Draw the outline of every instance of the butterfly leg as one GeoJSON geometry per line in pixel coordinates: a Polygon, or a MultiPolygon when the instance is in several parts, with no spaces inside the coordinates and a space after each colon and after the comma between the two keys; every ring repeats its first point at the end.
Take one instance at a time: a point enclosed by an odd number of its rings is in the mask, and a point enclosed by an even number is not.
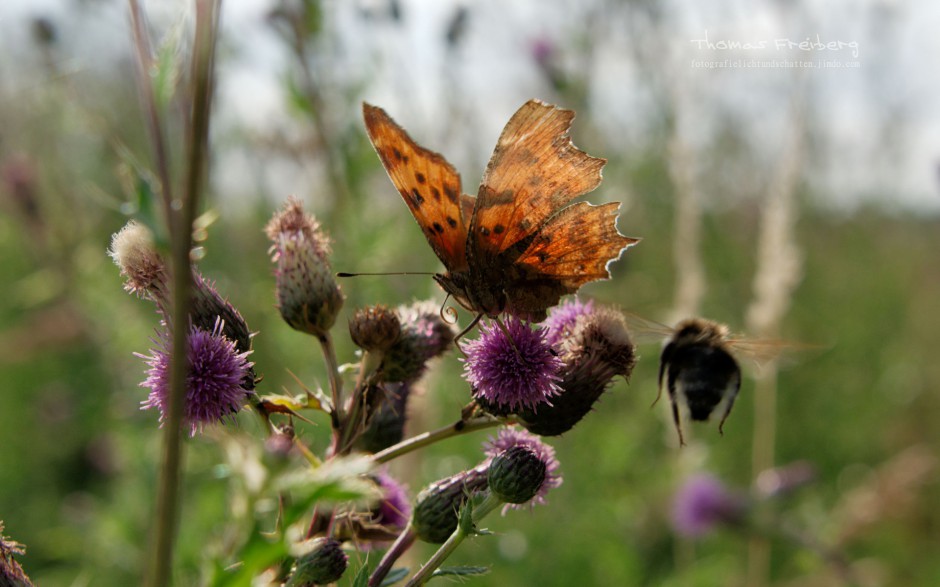
{"type": "Polygon", "coordinates": [[[485,314],[480,313],[474,318],[468,326],[458,333],[454,339],[454,343],[458,350],[466,357],[466,354],[463,350],[458,341],[467,334],[471,330],[475,327],[484,315],[485,314]]]}
{"type": "Polygon", "coordinates": [[[514,341],[508,330],[508,329],[498,316],[494,318],[494,319],[497,324],[498,325],[513,349],[519,359],[522,360],[521,354],[516,346],[514,341]]]}

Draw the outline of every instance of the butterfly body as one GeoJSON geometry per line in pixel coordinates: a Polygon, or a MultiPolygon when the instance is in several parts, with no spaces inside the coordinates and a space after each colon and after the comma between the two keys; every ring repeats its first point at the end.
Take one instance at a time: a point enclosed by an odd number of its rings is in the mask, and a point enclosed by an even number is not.
{"type": "Polygon", "coordinates": [[[596,188],[601,180],[601,169],[607,161],[592,157],[574,147],[567,135],[574,113],[530,99],[514,115],[503,130],[475,197],[462,193],[459,173],[439,154],[417,145],[382,109],[364,103],[363,109],[368,135],[390,177],[447,271],[435,275],[436,282],[462,306],[480,315],[496,317],[505,312],[530,321],[541,321],[562,295],[575,292],[586,282],[609,278],[607,265],[640,239],[625,237],[616,230],[618,203],[593,206],[584,202],[569,205],[571,200],[596,188]]]}

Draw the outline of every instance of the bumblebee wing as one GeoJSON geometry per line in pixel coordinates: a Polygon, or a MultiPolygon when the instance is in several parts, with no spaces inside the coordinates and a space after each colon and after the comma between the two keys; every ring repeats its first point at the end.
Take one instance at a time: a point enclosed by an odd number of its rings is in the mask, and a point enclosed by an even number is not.
{"type": "Polygon", "coordinates": [[[798,356],[809,351],[822,349],[823,347],[817,345],[772,339],[751,339],[744,337],[728,339],[727,343],[735,355],[741,359],[748,361],[760,369],[775,361],[779,363],[788,364],[795,362],[798,356]]]}

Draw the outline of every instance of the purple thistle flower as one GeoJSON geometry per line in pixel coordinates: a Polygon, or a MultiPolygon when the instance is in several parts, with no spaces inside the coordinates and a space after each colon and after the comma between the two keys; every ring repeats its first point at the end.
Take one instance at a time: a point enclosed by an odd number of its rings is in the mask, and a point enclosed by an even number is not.
{"type": "Polygon", "coordinates": [[[551,405],[536,410],[524,410],[518,414],[527,430],[543,436],[556,436],[567,432],[587,415],[616,376],[628,378],[636,361],[635,349],[623,317],[620,313],[608,308],[601,308],[589,311],[586,303],[579,309],[575,307],[554,315],[558,321],[556,332],[565,332],[555,348],[564,364],[560,374],[562,392],[553,399],[551,405]]]}
{"type": "Polygon", "coordinates": [[[532,329],[528,324],[510,316],[504,324],[509,338],[495,321],[480,328],[480,337],[467,343],[464,348],[466,353],[464,377],[471,384],[475,398],[493,406],[499,411],[526,408],[534,410],[541,404],[550,404],[550,398],[560,393],[559,380],[563,363],[546,340],[546,331],[542,328],[532,329]]]}
{"type": "Polygon", "coordinates": [[[383,491],[384,497],[380,502],[376,511],[376,521],[384,526],[401,529],[407,525],[411,516],[411,505],[405,489],[397,480],[384,471],[380,471],[374,476],[383,491]]]}
{"type": "MultiPolygon", "coordinates": [[[[514,447],[523,447],[528,449],[545,464],[545,478],[534,498],[528,502],[530,507],[546,503],[545,497],[550,490],[561,485],[564,480],[558,471],[560,465],[555,455],[555,449],[551,446],[542,442],[538,436],[521,429],[504,428],[499,431],[496,438],[492,438],[484,444],[484,451],[489,460],[514,447]]],[[[527,504],[506,504],[503,509],[503,515],[510,509],[518,509],[527,504]]]]}
{"type": "MultiPolygon", "coordinates": [[[[188,353],[189,371],[184,411],[184,420],[190,427],[191,436],[208,424],[221,421],[226,417],[238,411],[252,391],[245,388],[244,384],[253,364],[246,359],[249,352],[238,352],[235,342],[223,336],[224,322],[219,318],[211,332],[191,326],[188,353]]],[[[140,385],[151,389],[148,399],[141,403],[142,409],[159,408],[161,425],[165,421],[170,389],[170,359],[171,355],[169,337],[164,333],[161,348],[151,350],[151,356],[136,355],[146,360],[148,365],[147,379],[140,385]]]]}
{"type": "Polygon", "coordinates": [[[728,489],[721,481],[709,475],[700,474],[690,477],[676,494],[673,501],[672,518],[674,529],[678,534],[688,537],[698,537],[707,534],[719,526],[736,524],[742,520],[747,508],[747,504],[744,498],[728,489]]]}
{"type": "Polygon", "coordinates": [[[558,306],[553,307],[549,312],[549,317],[541,324],[547,331],[547,340],[553,347],[558,345],[563,340],[571,335],[579,317],[589,315],[594,312],[593,301],[582,302],[577,297],[564,302],[558,306]]]}

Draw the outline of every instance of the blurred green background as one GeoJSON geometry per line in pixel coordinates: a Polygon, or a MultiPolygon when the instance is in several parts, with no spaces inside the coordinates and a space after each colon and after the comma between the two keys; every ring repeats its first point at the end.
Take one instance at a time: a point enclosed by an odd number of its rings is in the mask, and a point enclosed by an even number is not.
{"type": "MultiPolygon", "coordinates": [[[[475,539],[458,552],[455,563],[493,565],[487,585],[831,585],[837,579],[821,558],[776,537],[765,547],[740,533],[723,532],[694,543],[675,538],[669,523],[670,495],[688,473],[704,470],[745,489],[765,467],[807,459],[819,477],[799,494],[773,505],[788,522],[843,552],[861,585],[931,585],[940,581],[940,505],[935,462],[940,432],[940,300],[937,83],[915,56],[936,46],[907,5],[869,1],[849,18],[839,3],[759,2],[753,12],[709,4],[608,1],[512,4],[382,0],[336,3],[233,1],[223,6],[208,206],[218,217],[207,231],[200,268],[241,311],[256,335],[253,356],[264,392],[301,391],[291,372],[310,387],[326,384],[319,348],[279,322],[263,224],[288,194],[300,195],[334,238],[334,269],[346,271],[436,271],[440,266],[382,169],[363,132],[358,106],[363,99],[383,106],[423,145],[443,153],[462,172],[465,191],[472,193],[502,125],[523,101],[534,96],[578,111],[572,134],[579,148],[608,159],[604,182],[588,201],[623,201],[620,231],[644,239],[612,267],[613,279],[584,287],[583,296],[665,322],[692,311],[728,323],[737,332],[761,326],[757,305],[776,302],[767,332],[820,347],[798,355],[771,381],[748,378],[721,438],[714,423],[688,429],[692,444],[679,451],[664,403],[648,408],[656,395],[657,345],[645,346],[630,383],[618,382],[579,427],[554,440],[565,479],[546,507],[487,520],[496,536],[475,539]],[[855,42],[857,49],[782,50],[775,39],[855,42]],[[754,293],[757,274],[772,283],[770,302],[754,293]],[[780,65],[796,58],[813,60],[815,68],[780,65]]],[[[0,268],[3,278],[0,315],[0,513],[8,535],[28,546],[21,563],[39,586],[138,584],[151,521],[159,454],[156,415],[139,411],[143,361],[157,322],[151,306],[126,294],[106,251],[111,235],[135,214],[134,181],[151,166],[136,90],[125,3],[65,0],[43,4],[7,3],[0,9],[0,268]]],[[[211,439],[189,440],[177,567],[178,585],[198,585],[207,558],[222,548],[230,494],[222,452],[211,439]]],[[[183,112],[189,3],[148,3],[162,64],[167,117],[183,112]]],[[[348,299],[335,331],[340,361],[355,360],[344,318],[358,306],[444,298],[429,277],[364,277],[342,283],[348,299]]],[[[455,356],[445,356],[426,378],[411,407],[410,434],[452,422],[469,397],[455,356]]],[[[483,433],[437,445],[394,466],[413,490],[477,462],[483,433]]],[[[327,422],[301,430],[316,451],[327,446],[327,422]]],[[[174,169],[182,169],[183,144],[177,128],[170,130],[174,169]]],[[[238,431],[261,439],[258,423],[244,417],[238,431]]]]}

